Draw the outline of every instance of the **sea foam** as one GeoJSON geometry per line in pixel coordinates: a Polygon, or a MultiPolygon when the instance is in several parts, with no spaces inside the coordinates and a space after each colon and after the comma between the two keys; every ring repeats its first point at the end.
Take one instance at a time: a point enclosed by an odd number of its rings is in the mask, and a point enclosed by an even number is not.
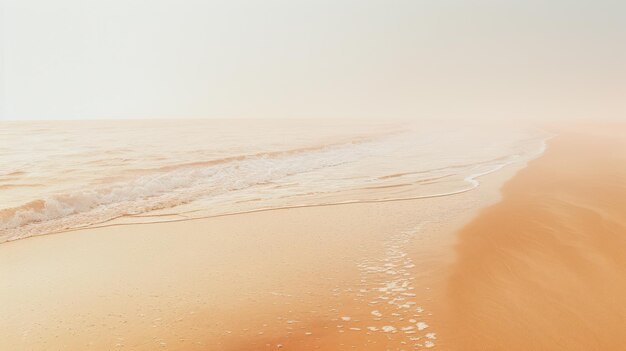
{"type": "MultiPolygon", "coordinates": [[[[0,175],[0,185],[17,184],[18,189],[2,190],[6,197],[29,194],[21,204],[14,198],[8,198],[17,205],[0,209],[0,242],[84,227],[102,225],[123,217],[130,223],[138,216],[160,214],[166,209],[175,216],[184,212],[186,217],[195,217],[188,212],[201,211],[205,216],[241,211],[286,206],[392,200],[452,195],[479,187],[478,178],[533,155],[543,140],[536,132],[498,136],[489,148],[481,144],[483,136],[479,131],[460,128],[421,131],[410,130],[367,137],[344,138],[343,142],[330,142],[301,147],[237,154],[236,142],[221,140],[233,151],[221,152],[222,157],[207,157],[208,153],[200,149],[183,153],[185,160],[178,162],[179,153],[162,154],[127,148],[106,149],[99,153],[92,150],[102,145],[83,144],[85,151],[68,156],[65,163],[59,162],[48,166],[58,168],[57,180],[48,180],[54,187],[28,192],[18,186],[30,182],[29,165],[46,162],[45,155],[23,153],[23,165],[15,164],[10,172],[0,175]],[[97,175],[99,169],[107,169],[107,174],[97,175]],[[65,167],[66,180],[61,178],[65,167]]],[[[53,160],[56,156],[51,152],[47,157],[53,160]]]]}

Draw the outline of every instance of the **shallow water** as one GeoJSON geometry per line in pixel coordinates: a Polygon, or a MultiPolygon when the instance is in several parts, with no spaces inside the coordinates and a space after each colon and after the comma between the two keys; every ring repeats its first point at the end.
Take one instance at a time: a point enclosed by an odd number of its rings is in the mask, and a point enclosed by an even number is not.
{"type": "Polygon", "coordinates": [[[38,122],[4,122],[0,131],[0,242],[85,227],[156,221],[180,220],[271,208],[368,201],[384,201],[420,197],[440,196],[471,190],[479,185],[479,177],[515,162],[522,162],[542,152],[546,134],[538,130],[467,124],[413,124],[404,122],[322,121],[217,120],[145,121],[38,122]]]}

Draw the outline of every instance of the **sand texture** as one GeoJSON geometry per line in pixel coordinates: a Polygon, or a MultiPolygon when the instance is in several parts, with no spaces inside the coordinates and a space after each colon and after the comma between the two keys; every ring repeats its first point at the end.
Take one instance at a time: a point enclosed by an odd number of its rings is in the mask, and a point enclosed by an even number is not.
{"type": "Polygon", "coordinates": [[[446,317],[446,336],[451,337],[450,349],[459,350],[624,350],[626,345],[626,213],[626,130],[623,125],[587,126],[563,130],[558,137],[552,139],[544,156],[535,160],[503,187],[503,201],[487,209],[461,231],[458,248],[458,260],[453,267],[444,303],[449,308],[446,317]]]}
{"type": "Polygon", "coordinates": [[[7,242],[0,245],[0,350],[336,350],[601,350],[623,350],[626,343],[626,142],[624,126],[589,126],[561,129],[551,141],[545,154],[527,164],[517,163],[478,177],[481,186],[466,192],[441,197],[280,209],[218,217],[147,224],[119,223],[106,227],[79,230],[7,242]]]}

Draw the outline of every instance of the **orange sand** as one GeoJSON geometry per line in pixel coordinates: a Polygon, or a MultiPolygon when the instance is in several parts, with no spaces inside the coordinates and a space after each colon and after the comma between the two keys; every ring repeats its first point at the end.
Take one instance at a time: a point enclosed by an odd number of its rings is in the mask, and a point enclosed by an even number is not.
{"type": "Polygon", "coordinates": [[[382,259],[388,246],[398,234],[417,228],[418,234],[400,245],[416,266],[410,269],[413,299],[425,310],[414,317],[430,325],[417,342],[423,346],[425,332],[437,333],[434,350],[622,350],[626,344],[626,218],[626,140],[623,126],[567,130],[551,141],[547,153],[517,174],[503,189],[503,201],[487,209],[460,232],[458,250],[454,256],[455,231],[480,207],[497,202],[501,184],[522,166],[511,167],[481,178],[482,186],[471,192],[445,197],[409,201],[288,209],[172,223],[129,225],[76,231],[0,244],[0,350],[278,350],[366,350],[412,350],[405,333],[366,332],[366,326],[390,324],[398,328],[408,322],[390,314],[397,307],[371,303],[385,279],[384,274],[364,274],[361,264],[382,259]],[[374,321],[371,311],[381,310],[384,320],[374,321]]]}
{"type": "Polygon", "coordinates": [[[467,350],[626,350],[626,130],[625,126],[612,125],[604,127],[592,126],[565,130],[550,142],[545,156],[533,161],[503,187],[503,201],[487,209],[460,232],[458,258],[449,281],[446,298],[442,303],[447,306],[446,331],[441,337],[447,340],[442,349],[467,350]]]}

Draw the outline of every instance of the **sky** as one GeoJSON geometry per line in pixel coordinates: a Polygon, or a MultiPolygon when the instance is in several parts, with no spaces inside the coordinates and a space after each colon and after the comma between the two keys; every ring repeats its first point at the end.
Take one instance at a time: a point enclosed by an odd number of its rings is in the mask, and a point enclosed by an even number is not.
{"type": "Polygon", "coordinates": [[[592,0],[502,0],[482,1],[460,0],[233,0],[221,1],[173,0],[0,0],[0,119],[215,118],[492,118],[500,119],[551,118],[626,118],[626,1],[592,0]]]}

